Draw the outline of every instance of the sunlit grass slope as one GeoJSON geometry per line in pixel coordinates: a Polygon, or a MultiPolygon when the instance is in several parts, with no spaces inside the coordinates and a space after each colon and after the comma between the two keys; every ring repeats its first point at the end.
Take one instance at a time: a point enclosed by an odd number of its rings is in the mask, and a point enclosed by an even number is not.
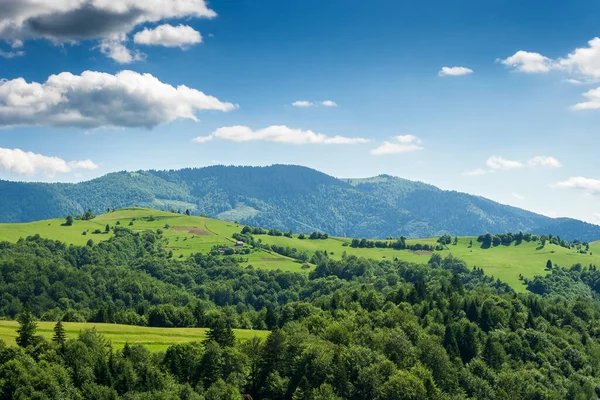
{"type": "MultiPolygon", "coordinates": [[[[0,240],[15,242],[20,238],[36,234],[68,243],[83,245],[90,239],[97,241],[107,240],[111,234],[91,234],[96,229],[104,230],[106,225],[113,227],[119,222],[120,226],[139,231],[162,229],[164,237],[169,240],[165,249],[172,251],[175,258],[198,252],[207,252],[214,246],[231,246],[235,243],[231,236],[242,229],[242,225],[224,221],[147,209],[132,208],[101,215],[90,221],[75,221],[72,227],[62,226],[64,219],[57,219],[21,224],[0,224],[0,240]]],[[[547,273],[545,266],[548,258],[555,264],[566,267],[577,263],[600,265],[600,241],[590,244],[590,254],[581,254],[574,250],[548,244],[542,248],[539,243],[523,242],[519,245],[500,246],[482,250],[474,237],[460,237],[457,245],[450,245],[444,250],[439,252],[442,257],[451,254],[465,261],[468,265],[482,268],[486,273],[504,281],[520,292],[525,289],[519,275],[530,278],[547,273]],[[473,241],[473,246],[468,245],[473,241]]],[[[298,239],[297,234],[292,237],[260,235],[260,239],[265,243],[305,250],[311,254],[318,250],[327,251],[332,258],[339,259],[343,253],[379,260],[396,258],[417,263],[427,263],[432,252],[397,251],[392,249],[362,249],[349,247],[351,239],[331,237],[324,240],[298,239]]],[[[252,265],[257,268],[274,269],[302,272],[301,263],[275,253],[260,250],[244,256],[244,265],[252,265]]],[[[409,244],[417,243],[435,245],[437,238],[407,240],[409,244]]]]}
{"type": "MultiPolygon", "coordinates": [[[[143,345],[152,351],[164,351],[171,345],[186,342],[203,341],[206,337],[207,328],[160,328],[98,323],[67,323],[63,323],[68,338],[76,338],[81,331],[94,328],[107,339],[110,340],[115,349],[121,349],[126,343],[143,345]]],[[[15,321],[0,321],[0,339],[10,345],[14,345],[19,324],[15,321]]],[[[236,329],[234,331],[237,340],[247,340],[255,336],[265,339],[269,331],[242,330],[236,329]]],[[[37,333],[50,341],[53,335],[54,322],[38,322],[37,333]]]]}

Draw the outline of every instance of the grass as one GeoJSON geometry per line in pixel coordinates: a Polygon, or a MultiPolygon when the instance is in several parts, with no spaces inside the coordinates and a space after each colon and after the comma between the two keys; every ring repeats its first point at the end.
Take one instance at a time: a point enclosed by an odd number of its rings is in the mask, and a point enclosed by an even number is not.
{"type": "MultiPolygon", "coordinates": [[[[104,230],[106,224],[112,227],[119,221],[121,226],[139,231],[163,229],[163,235],[168,241],[166,248],[172,251],[175,258],[184,257],[197,252],[208,252],[214,246],[233,246],[234,242],[231,235],[242,230],[242,225],[224,221],[147,209],[129,208],[101,215],[90,221],[75,221],[72,227],[61,226],[65,219],[57,219],[21,224],[0,224],[0,241],[5,240],[15,242],[20,238],[39,233],[41,236],[83,246],[90,238],[96,242],[109,239],[111,234],[90,234],[96,229],[104,230]],[[86,235],[81,235],[84,230],[90,230],[86,235]]],[[[600,265],[600,242],[590,243],[591,254],[580,254],[574,251],[550,244],[541,249],[538,243],[523,243],[519,245],[493,247],[489,249],[481,249],[475,237],[460,237],[457,245],[448,245],[447,249],[439,252],[444,257],[450,253],[463,260],[470,266],[480,267],[487,273],[509,284],[517,291],[525,291],[524,285],[519,279],[519,275],[530,278],[547,273],[545,266],[548,258],[555,264],[565,267],[578,263],[600,265]],[[473,247],[468,246],[472,239],[473,247]]],[[[258,236],[264,243],[293,247],[313,253],[317,250],[327,251],[333,259],[340,259],[343,253],[379,260],[397,258],[401,260],[418,263],[427,263],[432,253],[424,252],[398,251],[391,249],[356,249],[348,246],[352,239],[333,237],[323,240],[298,239],[296,234],[293,238],[262,235],[258,236]]],[[[296,272],[307,272],[301,268],[302,264],[292,259],[274,253],[258,250],[244,256],[243,266],[251,265],[256,268],[269,269],[278,269],[296,272]]],[[[409,239],[408,243],[436,244],[436,238],[409,239]]]]}
{"type": "MultiPolygon", "coordinates": [[[[68,338],[76,338],[81,331],[95,328],[98,332],[111,341],[114,349],[121,349],[126,343],[143,345],[151,351],[165,351],[169,346],[179,343],[199,341],[205,340],[207,329],[203,328],[158,328],[96,323],[70,323],[63,323],[68,338]]],[[[19,324],[15,321],[0,321],[0,339],[10,345],[15,345],[15,341],[19,324]]],[[[269,331],[240,330],[236,329],[234,333],[238,340],[247,340],[255,336],[265,339],[269,331]]],[[[37,333],[50,340],[53,335],[54,322],[38,322],[37,333]]]]}

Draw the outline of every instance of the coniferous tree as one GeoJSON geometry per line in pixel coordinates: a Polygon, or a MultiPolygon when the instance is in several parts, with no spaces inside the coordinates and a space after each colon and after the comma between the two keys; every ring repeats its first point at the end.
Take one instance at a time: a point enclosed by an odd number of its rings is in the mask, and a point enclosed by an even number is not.
{"type": "Polygon", "coordinates": [[[28,303],[17,317],[17,321],[19,322],[20,326],[18,330],[17,329],[18,336],[16,339],[17,344],[21,347],[25,348],[34,343],[33,342],[37,327],[34,316],[31,309],[28,303]]]}
{"type": "Polygon", "coordinates": [[[211,328],[209,330],[207,334],[207,341],[213,341],[217,343],[222,347],[233,347],[235,344],[235,335],[232,329],[229,324],[225,322],[223,318],[218,318],[211,328]]]}
{"type": "Polygon", "coordinates": [[[61,347],[63,347],[66,341],[66,334],[65,330],[61,321],[58,321],[55,325],[54,330],[54,334],[52,339],[55,343],[61,347]]]}

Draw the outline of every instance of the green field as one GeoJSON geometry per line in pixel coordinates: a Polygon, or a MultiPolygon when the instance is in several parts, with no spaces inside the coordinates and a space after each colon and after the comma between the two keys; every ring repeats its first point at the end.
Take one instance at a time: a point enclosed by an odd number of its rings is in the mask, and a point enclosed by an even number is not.
{"type": "MultiPolygon", "coordinates": [[[[175,258],[188,256],[197,252],[208,252],[214,245],[226,247],[234,245],[233,234],[242,230],[241,225],[224,221],[146,209],[124,209],[99,216],[90,221],[75,221],[72,227],[62,226],[64,219],[56,219],[23,224],[0,224],[0,240],[15,242],[20,238],[39,233],[41,236],[73,244],[84,245],[90,239],[97,241],[107,240],[111,234],[90,234],[96,229],[104,230],[107,224],[112,227],[119,221],[121,226],[137,231],[164,229],[163,235],[168,241],[164,248],[173,252],[175,258]],[[86,235],[82,235],[82,231],[88,231],[86,235]]],[[[590,244],[591,254],[583,254],[551,244],[540,249],[539,243],[527,242],[517,245],[493,247],[489,249],[481,249],[475,237],[460,237],[457,245],[449,245],[446,250],[438,252],[444,257],[450,253],[465,261],[468,265],[483,268],[486,273],[500,279],[519,291],[524,291],[524,286],[518,275],[530,278],[547,273],[545,266],[548,258],[555,264],[565,267],[578,263],[585,265],[593,264],[600,265],[600,241],[590,244]],[[472,239],[473,247],[468,246],[472,239]]],[[[343,253],[379,260],[396,258],[417,263],[426,263],[431,256],[430,252],[397,251],[392,249],[362,249],[348,247],[351,239],[334,237],[324,240],[298,239],[296,234],[292,237],[260,235],[256,237],[266,243],[306,250],[311,254],[316,250],[327,251],[332,258],[339,259],[343,253]]],[[[244,256],[243,266],[252,265],[257,268],[302,272],[301,263],[280,255],[262,250],[257,250],[244,256]]],[[[408,239],[407,243],[436,244],[436,238],[408,239]]]]}
{"type": "MultiPolygon", "coordinates": [[[[201,217],[196,217],[156,210],[131,208],[100,215],[89,221],[75,220],[72,226],[63,226],[65,219],[56,219],[17,224],[0,224],[0,241],[16,242],[20,238],[38,234],[43,237],[77,245],[84,245],[91,239],[95,242],[108,240],[113,233],[92,234],[95,230],[99,229],[104,232],[106,224],[113,228],[118,221],[121,227],[125,227],[137,232],[162,229],[164,237],[169,241],[164,249],[173,251],[174,258],[200,252],[208,252],[214,246],[232,246],[235,242],[231,237],[233,233],[240,232],[242,226],[222,221],[201,217]],[[169,225],[170,229],[164,229],[165,225],[169,225]],[[153,220],[147,220],[151,215],[153,220]],[[85,230],[87,235],[82,235],[85,230]]],[[[270,252],[259,250],[243,257],[249,259],[241,265],[252,265],[257,268],[270,269],[279,269],[300,272],[302,264],[292,259],[270,252]]]]}
{"type": "MultiPolygon", "coordinates": [[[[143,345],[151,351],[164,351],[171,345],[179,343],[199,341],[205,340],[207,329],[203,328],[159,328],[97,323],[72,323],[63,323],[68,338],[76,338],[81,331],[95,328],[98,332],[110,341],[115,349],[121,349],[126,343],[143,345]]],[[[0,339],[10,345],[15,345],[15,341],[19,324],[15,321],[0,321],[0,339]]],[[[235,328],[235,337],[240,340],[247,340],[255,336],[265,339],[269,331],[240,330],[235,328]]],[[[52,338],[55,322],[38,322],[37,333],[49,340],[52,338]]]]}

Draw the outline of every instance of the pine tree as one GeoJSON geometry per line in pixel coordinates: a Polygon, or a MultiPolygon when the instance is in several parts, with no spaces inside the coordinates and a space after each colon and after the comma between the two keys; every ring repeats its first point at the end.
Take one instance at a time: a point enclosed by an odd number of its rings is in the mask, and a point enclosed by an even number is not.
{"type": "Polygon", "coordinates": [[[25,305],[25,306],[21,312],[17,317],[17,321],[19,322],[20,326],[18,330],[17,329],[18,336],[16,339],[17,344],[21,347],[25,348],[34,343],[33,342],[37,327],[32,311],[29,305],[25,305]]]}
{"type": "Polygon", "coordinates": [[[52,339],[58,346],[63,347],[66,341],[66,334],[65,330],[61,321],[58,321],[55,325],[54,330],[54,334],[52,339]]]}
{"type": "Polygon", "coordinates": [[[105,232],[107,233],[110,232],[110,226],[107,224],[105,228],[105,232]]]}
{"type": "Polygon", "coordinates": [[[553,268],[553,264],[551,260],[548,260],[546,264],[546,269],[551,270],[553,268]]]}
{"type": "Polygon", "coordinates": [[[219,318],[210,329],[207,334],[207,341],[213,341],[217,343],[222,347],[233,347],[235,344],[235,335],[229,324],[224,321],[223,318],[219,318]]]}

